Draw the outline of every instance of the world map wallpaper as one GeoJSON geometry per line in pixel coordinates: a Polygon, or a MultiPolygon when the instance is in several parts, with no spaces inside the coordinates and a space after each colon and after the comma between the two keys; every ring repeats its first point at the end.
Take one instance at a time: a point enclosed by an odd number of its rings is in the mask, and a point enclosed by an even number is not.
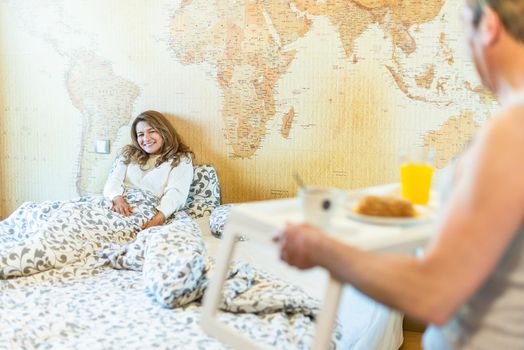
{"type": "Polygon", "coordinates": [[[298,190],[291,174],[298,172],[307,184],[330,185],[346,189],[398,181],[399,155],[419,147],[436,150],[436,166],[442,168],[465,147],[479,126],[492,116],[499,103],[481,85],[465,48],[460,17],[464,2],[457,0],[320,0],[185,0],[179,1],[151,0],[0,0],[0,119],[1,145],[0,214],[4,217],[26,200],[66,199],[89,193],[100,193],[114,157],[129,140],[129,124],[138,113],[152,108],[165,114],[196,154],[195,163],[213,163],[219,175],[224,203],[294,196],[298,190]],[[110,140],[111,154],[99,154],[94,152],[95,140],[110,140]]]}

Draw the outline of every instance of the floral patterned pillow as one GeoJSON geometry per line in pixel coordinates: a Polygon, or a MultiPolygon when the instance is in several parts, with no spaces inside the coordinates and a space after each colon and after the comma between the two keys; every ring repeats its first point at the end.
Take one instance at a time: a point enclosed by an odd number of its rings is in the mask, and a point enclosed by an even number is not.
{"type": "Polygon", "coordinates": [[[220,205],[220,186],[215,168],[211,165],[205,164],[207,165],[196,165],[194,168],[194,175],[186,204],[183,210],[190,216],[195,219],[208,215],[210,215],[213,210],[220,205]]]}
{"type": "Polygon", "coordinates": [[[223,233],[225,224],[229,216],[231,210],[232,204],[226,204],[218,207],[213,211],[209,218],[209,224],[212,235],[218,238],[221,238],[223,233]]]}
{"type": "MultiPolygon", "coordinates": [[[[217,238],[222,238],[224,230],[225,224],[227,221],[233,206],[232,204],[224,204],[226,205],[221,205],[216,208],[212,213],[209,218],[209,222],[210,230],[213,236],[217,238]]],[[[245,235],[240,235],[238,240],[245,241],[246,239],[245,235]]]]}

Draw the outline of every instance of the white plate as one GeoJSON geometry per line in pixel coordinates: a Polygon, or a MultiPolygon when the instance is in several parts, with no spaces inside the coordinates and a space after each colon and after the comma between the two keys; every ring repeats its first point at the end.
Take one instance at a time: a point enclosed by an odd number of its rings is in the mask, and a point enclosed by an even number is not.
{"type": "Polygon", "coordinates": [[[407,218],[399,217],[385,217],[365,215],[360,214],[355,212],[356,204],[352,209],[347,212],[349,218],[353,220],[365,223],[377,225],[388,225],[399,226],[416,225],[426,223],[430,221],[434,218],[434,210],[428,207],[424,206],[414,205],[415,209],[418,215],[415,217],[405,217],[407,218]]]}
{"type": "Polygon", "coordinates": [[[404,218],[398,217],[385,217],[365,215],[357,213],[355,210],[362,197],[371,195],[378,196],[388,196],[399,197],[401,192],[399,183],[394,183],[373,187],[369,187],[351,192],[345,210],[347,216],[353,220],[365,223],[377,225],[385,225],[402,226],[424,224],[434,219],[439,203],[438,193],[431,191],[430,200],[428,205],[414,205],[415,210],[419,214],[415,217],[404,218]]]}

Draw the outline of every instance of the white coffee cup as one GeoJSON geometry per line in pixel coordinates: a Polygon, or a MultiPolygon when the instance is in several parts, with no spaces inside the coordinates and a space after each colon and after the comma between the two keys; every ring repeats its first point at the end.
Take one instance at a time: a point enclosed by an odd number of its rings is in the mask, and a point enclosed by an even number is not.
{"type": "Polygon", "coordinates": [[[345,197],[345,193],[343,191],[330,187],[316,187],[311,186],[307,187],[302,187],[299,191],[298,197],[300,198],[305,223],[315,226],[322,229],[326,229],[328,226],[334,214],[338,209],[342,203],[345,197]]]}

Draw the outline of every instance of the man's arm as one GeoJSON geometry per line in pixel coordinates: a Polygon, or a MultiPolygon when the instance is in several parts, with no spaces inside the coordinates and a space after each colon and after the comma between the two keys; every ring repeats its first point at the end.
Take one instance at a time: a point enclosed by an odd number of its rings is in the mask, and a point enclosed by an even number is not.
{"type": "Polygon", "coordinates": [[[422,259],[366,252],[344,245],[322,235],[315,229],[305,226],[291,226],[283,233],[281,258],[303,268],[318,264],[328,269],[336,279],[350,283],[364,293],[381,302],[426,322],[441,324],[448,320],[458,307],[470,297],[494,269],[522,222],[524,210],[524,163],[521,159],[524,152],[524,122],[510,113],[496,120],[480,134],[463,165],[463,169],[439,228],[437,238],[422,259]]]}

